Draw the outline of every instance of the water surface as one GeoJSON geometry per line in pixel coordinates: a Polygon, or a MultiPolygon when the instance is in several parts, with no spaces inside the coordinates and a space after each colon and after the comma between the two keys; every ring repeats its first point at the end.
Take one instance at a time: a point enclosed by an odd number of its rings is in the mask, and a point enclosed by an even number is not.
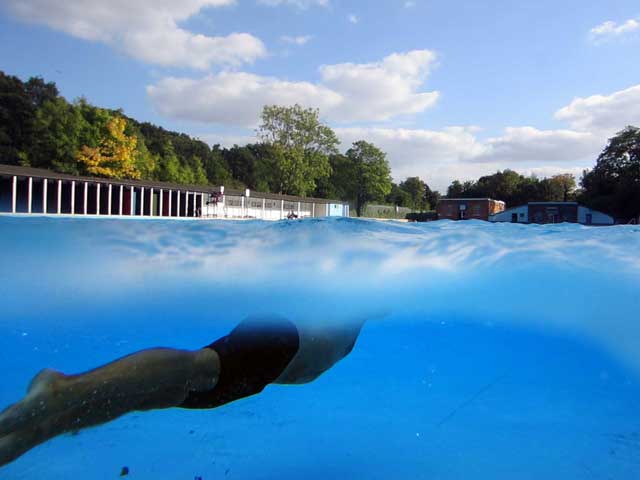
{"type": "Polygon", "coordinates": [[[276,314],[303,323],[367,321],[353,352],[316,382],[302,386],[269,386],[262,394],[210,411],[169,410],[131,414],[107,425],[58,438],[33,450],[0,471],[0,479],[116,478],[126,465],[132,478],[324,479],[328,478],[521,479],[557,478],[640,479],[640,227],[589,228],[576,225],[532,226],[476,222],[411,224],[335,219],[269,223],[19,217],[0,217],[0,355],[2,378],[0,409],[21,398],[32,376],[45,366],[73,374],[147,347],[198,348],[222,336],[246,316],[276,314]]]}

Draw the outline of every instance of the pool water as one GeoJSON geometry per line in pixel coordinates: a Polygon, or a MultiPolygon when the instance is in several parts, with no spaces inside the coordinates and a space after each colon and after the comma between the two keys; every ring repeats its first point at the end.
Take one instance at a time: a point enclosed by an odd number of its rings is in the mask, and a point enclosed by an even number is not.
{"type": "Polygon", "coordinates": [[[141,349],[159,346],[196,349],[222,336],[248,316],[279,315],[301,323],[366,322],[353,352],[313,383],[297,386],[269,386],[260,394],[213,410],[191,411],[176,409],[130,414],[111,423],[48,441],[0,470],[0,479],[106,479],[119,477],[124,466],[135,479],[325,479],[330,478],[411,479],[640,479],[640,227],[589,228],[576,225],[532,226],[476,222],[411,224],[340,219],[318,219],[278,223],[22,217],[0,217],[0,409],[22,398],[31,378],[45,366],[71,374],[81,372],[141,349]]]}

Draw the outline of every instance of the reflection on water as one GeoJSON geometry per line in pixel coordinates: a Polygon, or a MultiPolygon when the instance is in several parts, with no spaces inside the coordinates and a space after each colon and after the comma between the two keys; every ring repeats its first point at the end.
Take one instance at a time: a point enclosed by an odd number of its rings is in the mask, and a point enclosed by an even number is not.
{"type": "Polygon", "coordinates": [[[298,478],[302,475],[312,478],[637,478],[640,474],[640,425],[637,400],[640,396],[640,336],[638,287],[640,283],[640,230],[636,227],[588,228],[575,225],[533,226],[473,222],[417,224],[382,223],[342,219],[273,223],[251,222],[197,222],[28,218],[0,218],[0,296],[4,303],[0,320],[0,359],[4,365],[0,407],[20,399],[30,378],[44,366],[74,374],[147,347],[198,348],[223,336],[247,316],[278,314],[308,329],[368,320],[352,353],[316,381],[302,386],[269,386],[262,393],[211,411],[168,410],[131,414],[105,426],[62,437],[42,445],[0,471],[2,478],[65,478],[77,474],[89,479],[116,477],[125,465],[136,478],[298,478]]]}

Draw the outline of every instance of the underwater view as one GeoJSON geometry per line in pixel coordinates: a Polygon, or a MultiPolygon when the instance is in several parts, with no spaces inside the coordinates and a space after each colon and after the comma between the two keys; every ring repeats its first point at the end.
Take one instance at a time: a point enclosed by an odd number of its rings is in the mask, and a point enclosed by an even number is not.
{"type": "MultiPolygon", "coordinates": [[[[23,399],[33,377],[46,367],[67,374],[82,373],[138,351],[158,347],[195,350],[222,338],[247,319],[280,318],[321,341],[340,343],[341,353],[307,378],[298,385],[267,385],[263,391],[210,409],[164,408],[132,412],[94,428],[70,430],[29,450],[0,469],[0,479],[104,479],[125,476],[142,479],[397,478],[432,479],[488,478],[495,479],[640,479],[640,227],[632,226],[592,228],[575,225],[529,225],[439,221],[423,224],[342,219],[266,222],[0,217],[0,351],[1,369],[0,410],[23,399]]],[[[0,452],[17,439],[0,419],[0,452]]],[[[327,350],[320,348],[306,360],[324,362],[327,350]]]]}

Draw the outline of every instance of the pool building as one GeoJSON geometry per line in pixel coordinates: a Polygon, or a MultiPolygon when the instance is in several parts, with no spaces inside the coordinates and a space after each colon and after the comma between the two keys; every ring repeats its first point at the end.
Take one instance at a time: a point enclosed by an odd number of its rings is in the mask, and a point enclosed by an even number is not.
{"type": "Polygon", "coordinates": [[[438,219],[461,220],[467,220],[474,219],[488,221],[490,216],[505,210],[505,202],[488,198],[442,198],[438,203],[436,208],[438,219]]]}
{"type": "Polygon", "coordinates": [[[287,218],[328,217],[349,217],[349,204],[341,201],[256,192],[227,189],[223,186],[181,185],[152,181],[120,180],[92,177],[83,177],[27,167],[0,164],[0,214],[76,215],[179,218],[224,219],[259,219],[276,221],[287,218]]]}
{"type": "Polygon", "coordinates": [[[499,212],[490,216],[488,221],[495,222],[528,223],[543,224],[566,223],[579,223],[585,225],[595,225],[602,226],[615,224],[615,219],[611,216],[604,213],[579,204],[578,202],[530,202],[530,203],[499,212]]]}

